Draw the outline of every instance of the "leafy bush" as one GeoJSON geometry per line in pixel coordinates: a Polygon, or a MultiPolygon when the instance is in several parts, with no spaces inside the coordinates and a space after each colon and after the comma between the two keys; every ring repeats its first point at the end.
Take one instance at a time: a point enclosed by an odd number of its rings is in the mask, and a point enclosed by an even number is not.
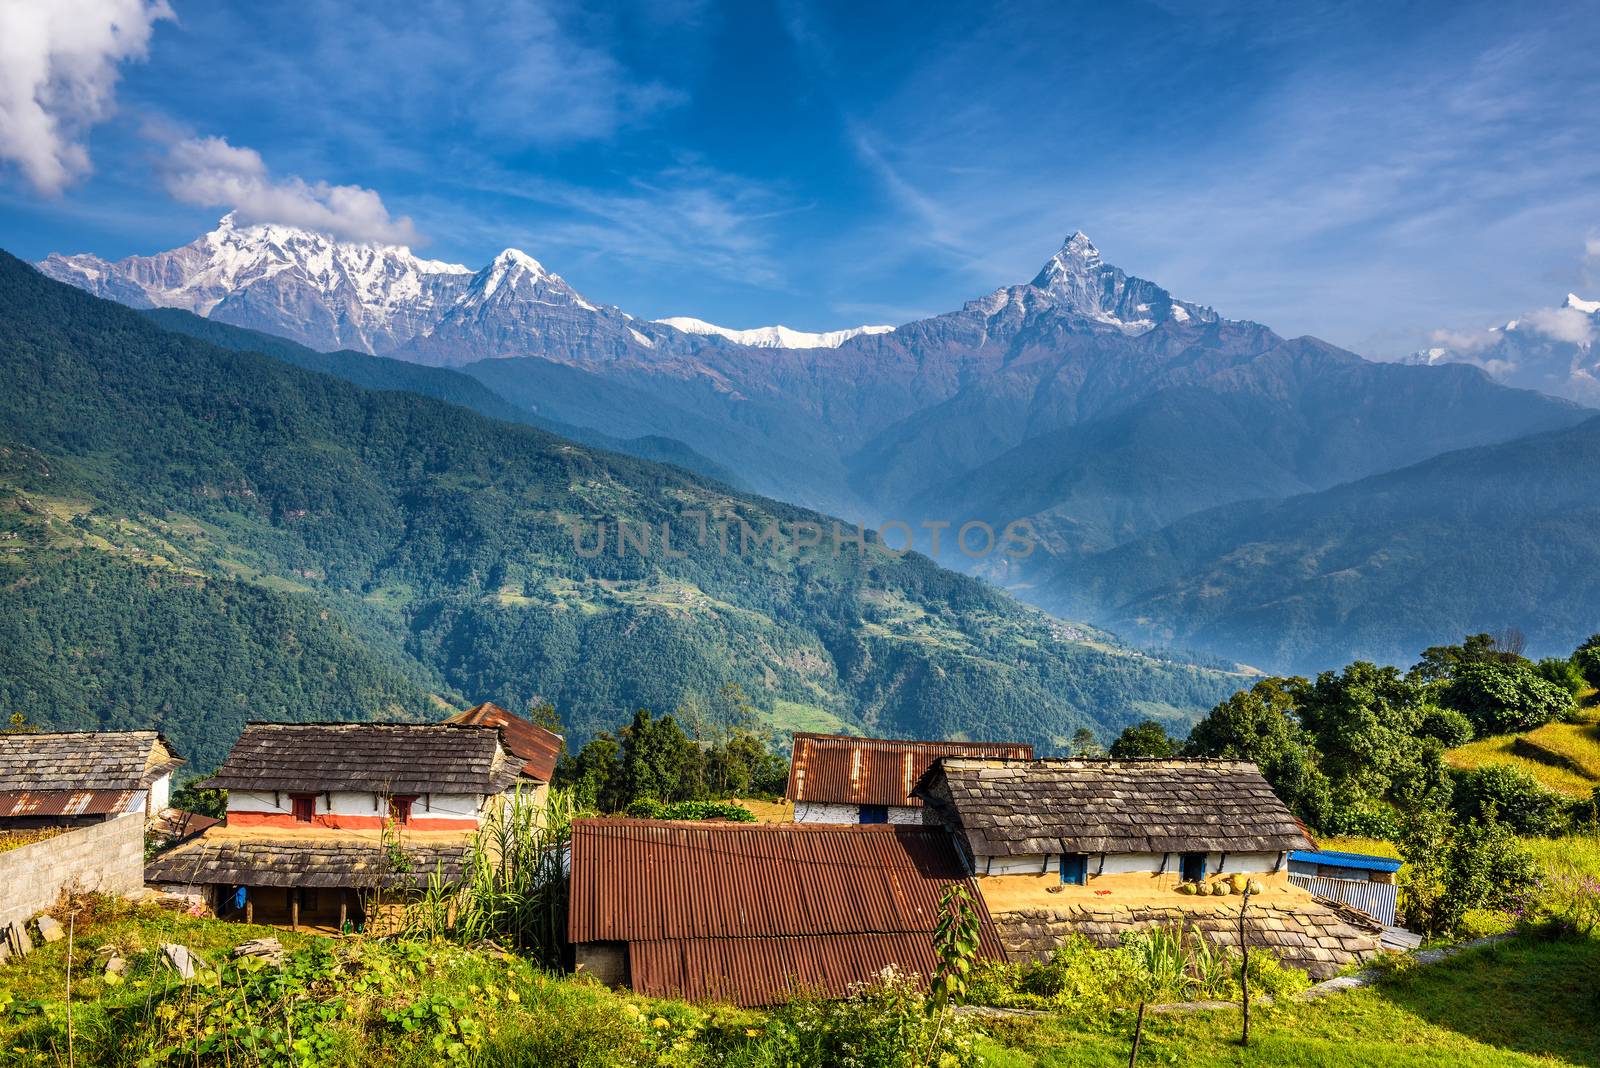
{"type": "Polygon", "coordinates": [[[1517,840],[1509,827],[1487,814],[1481,819],[1453,822],[1448,812],[1436,807],[1418,809],[1409,814],[1403,828],[1401,846],[1406,862],[1400,873],[1400,907],[1406,927],[1432,938],[1460,934],[1466,913],[1471,909],[1521,910],[1539,883],[1539,865],[1531,853],[1517,840]]]}
{"type": "MultiPolygon", "coordinates": [[[[968,989],[968,1001],[1001,1007],[1050,1009],[1088,1020],[1103,1019],[1111,1009],[1134,1006],[1138,1001],[1171,1002],[1200,998],[1236,1000],[1239,996],[1240,954],[1205,937],[1200,931],[1181,927],[1150,927],[1123,933],[1118,948],[1099,950],[1080,934],[1066,938],[1047,962],[989,963],[979,967],[968,989]]],[[[1250,976],[1253,995],[1288,997],[1305,989],[1310,983],[1304,972],[1284,966],[1270,951],[1251,949],[1250,976]]]]}
{"type": "Polygon", "coordinates": [[[1343,806],[1333,805],[1322,829],[1333,835],[1343,837],[1356,837],[1392,840],[1400,835],[1400,823],[1393,809],[1384,803],[1368,800],[1364,800],[1353,804],[1343,806]]]}
{"type": "Polygon", "coordinates": [[[1458,709],[1436,706],[1426,706],[1423,711],[1419,728],[1419,735],[1436,739],[1447,747],[1459,746],[1471,741],[1474,736],[1473,723],[1458,709]]]}
{"type": "Polygon", "coordinates": [[[1456,811],[1463,820],[1479,819],[1491,813],[1518,833],[1529,835],[1556,835],[1566,827],[1569,804],[1566,798],[1544,787],[1525,771],[1510,764],[1491,764],[1456,773],[1456,783],[1453,798],[1456,811]]]}
{"type": "Polygon", "coordinates": [[[749,809],[731,801],[686,801],[665,803],[649,798],[641,798],[629,804],[626,810],[627,815],[635,818],[669,820],[701,820],[722,819],[731,822],[749,823],[756,822],[756,817],[749,809]]]}
{"type": "Polygon", "coordinates": [[[982,1065],[983,1061],[976,1049],[977,1031],[962,1018],[929,1011],[929,1000],[916,979],[889,967],[871,982],[857,986],[842,1001],[803,997],[780,1007],[770,1015],[763,1038],[770,1062],[790,1068],[920,1068],[929,1064],[947,1068],[982,1065]]]}
{"type": "Polygon", "coordinates": [[[1179,744],[1173,740],[1159,721],[1152,719],[1146,719],[1138,723],[1126,727],[1112,744],[1109,751],[1111,757],[1120,759],[1144,757],[1165,758],[1176,756],[1179,744]]]}
{"type": "Polygon", "coordinates": [[[1540,660],[1535,666],[1535,673],[1541,678],[1565,689],[1576,699],[1589,685],[1582,670],[1577,665],[1574,658],[1559,658],[1553,657],[1540,660]]]}
{"type": "Polygon", "coordinates": [[[1569,714],[1575,708],[1574,695],[1564,688],[1537,675],[1531,667],[1522,664],[1478,663],[1462,669],[1440,692],[1444,703],[1462,712],[1471,720],[1478,735],[1513,733],[1528,730],[1569,714]]]}

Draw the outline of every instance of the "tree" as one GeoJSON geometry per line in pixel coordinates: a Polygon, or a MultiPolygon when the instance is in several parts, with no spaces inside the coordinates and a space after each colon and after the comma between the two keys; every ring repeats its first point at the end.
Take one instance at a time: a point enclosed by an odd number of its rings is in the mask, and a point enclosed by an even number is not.
{"type": "Polygon", "coordinates": [[[532,723],[557,734],[564,734],[565,730],[560,715],[552,702],[536,695],[528,703],[526,718],[532,723]]]}
{"type": "Polygon", "coordinates": [[[662,801],[690,800],[701,796],[702,785],[700,752],[685,735],[671,715],[655,720],[648,709],[641,708],[636,713],[632,722],[622,733],[622,776],[623,804],[646,797],[662,801]]]}
{"type": "Polygon", "coordinates": [[[1591,636],[1578,646],[1573,655],[1572,661],[1584,677],[1590,686],[1600,687],[1600,632],[1591,636]]]}
{"type": "Polygon", "coordinates": [[[1523,662],[1520,632],[1510,631],[1501,636],[1482,633],[1467,636],[1460,644],[1429,647],[1422,653],[1418,663],[1411,669],[1410,675],[1414,682],[1425,683],[1451,680],[1461,669],[1471,665],[1486,663],[1502,663],[1511,664],[1523,662]]]}
{"type": "Polygon", "coordinates": [[[1160,722],[1153,719],[1146,719],[1137,724],[1126,727],[1110,747],[1110,755],[1115,758],[1134,758],[1141,757],[1168,758],[1176,755],[1178,746],[1160,722]]]}
{"type": "Polygon", "coordinates": [[[1548,657],[1540,660],[1535,666],[1534,671],[1539,677],[1568,691],[1575,700],[1589,685],[1583,672],[1573,658],[1548,657]]]}
{"type": "Polygon", "coordinates": [[[1301,819],[1317,828],[1328,818],[1331,803],[1330,784],[1318,766],[1310,735],[1302,728],[1296,714],[1294,690],[1306,682],[1297,678],[1267,678],[1223,701],[1193,728],[1183,749],[1185,756],[1226,758],[1254,762],[1285,804],[1301,819]]]}
{"type": "Polygon", "coordinates": [[[603,812],[622,811],[628,802],[623,795],[621,744],[610,732],[600,732],[575,755],[562,756],[555,773],[553,786],[570,790],[579,809],[603,812]]]}
{"type": "Polygon", "coordinates": [[[1401,849],[1406,862],[1400,873],[1400,903],[1407,928],[1433,938],[1454,933],[1469,909],[1506,909],[1518,906],[1539,883],[1539,865],[1506,825],[1490,815],[1453,824],[1447,811],[1440,806],[1420,806],[1409,815],[1402,830],[1401,849]]]}
{"type": "Polygon", "coordinates": [[[1479,663],[1465,667],[1440,691],[1440,701],[1459,710],[1471,720],[1478,736],[1519,732],[1531,729],[1576,711],[1574,695],[1566,689],[1539,676],[1526,664],[1479,663]]]}
{"type": "Polygon", "coordinates": [[[1071,749],[1073,757],[1086,758],[1097,758],[1105,755],[1105,751],[1093,731],[1086,727],[1081,727],[1074,732],[1071,742],[1071,749]]]}

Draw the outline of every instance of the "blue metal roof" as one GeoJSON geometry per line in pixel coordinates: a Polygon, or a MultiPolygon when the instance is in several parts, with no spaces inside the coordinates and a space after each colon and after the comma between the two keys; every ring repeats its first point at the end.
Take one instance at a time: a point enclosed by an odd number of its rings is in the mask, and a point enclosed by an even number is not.
{"type": "Polygon", "coordinates": [[[1388,857],[1324,850],[1298,850],[1290,852],[1290,860],[1295,861],[1341,867],[1389,872],[1397,871],[1404,864],[1400,859],[1388,857]]]}

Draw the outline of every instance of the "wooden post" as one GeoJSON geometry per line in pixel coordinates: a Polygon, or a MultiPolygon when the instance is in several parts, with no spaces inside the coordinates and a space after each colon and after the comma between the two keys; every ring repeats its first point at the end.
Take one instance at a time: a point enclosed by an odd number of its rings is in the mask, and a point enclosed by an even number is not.
{"type": "Polygon", "coordinates": [[[1242,1018],[1242,1046],[1249,1047],[1250,1004],[1248,970],[1249,962],[1249,948],[1245,920],[1245,915],[1250,895],[1248,883],[1244,890],[1239,917],[1239,934],[1242,957],[1241,978],[1242,1018]]]}
{"type": "Polygon", "coordinates": [[[246,924],[254,924],[253,907],[253,903],[254,895],[247,886],[246,890],[245,913],[246,924]]]}
{"type": "Polygon", "coordinates": [[[291,928],[294,932],[299,930],[300,904],[300,891],[299,887],[293,887],[288,890],[291,915],[291,928]]]}
{"type": "Polygon", "coordinates": [[[1135,1068],[1142,1036],[1142,1028],[1145,1011],[1145,1003],[1142,999],[1139,1004],[1135,1031],[1128,1064],[1130,1068],[1135,1068]]]}
{"type": "Polygon", "coordinates": [[[339,934],[344,934],[347,919],[347,888],[340,887],[339,934]]]}

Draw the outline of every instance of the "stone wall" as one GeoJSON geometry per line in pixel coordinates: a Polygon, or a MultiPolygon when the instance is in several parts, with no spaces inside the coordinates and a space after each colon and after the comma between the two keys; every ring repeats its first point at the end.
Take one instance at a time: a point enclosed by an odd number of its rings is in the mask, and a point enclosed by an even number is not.
{"type": "Polygon", "coordinates": [[[142,888],[144,865],[144,814],[128,813],[97,824],[92,824],[0,854],[0,929],[15,921],[25,921],[55,903],[63,890],[90,891],[118,894],[142,888]]]}
{"type": "MultiPolygon", "coordinates": [[[[1182,924],[1200,931],[1215,944],[1236,948],[1239,944],[1238,897],[1229,898],[1232,909],[1187,909],[1175,906],[1074,903],[1055,908],[1040,908],[994,913],[992,918],[1010,960],[1047,960],[1063,939],[1077,932],[1101,948],[1115,948],[1123,931],[1153,926],[1182,924]]],[[[1252,900],[1246,914],[1246,935],[1250,946],[1271,949],[1284,964],[1304,970],[1315,980],[1331,977],[1352,961],[1365,961],[1380,952],[1378,925],[1361,922],[1361,918],[1314,900],[1291,903],[1252,900]]]]}

